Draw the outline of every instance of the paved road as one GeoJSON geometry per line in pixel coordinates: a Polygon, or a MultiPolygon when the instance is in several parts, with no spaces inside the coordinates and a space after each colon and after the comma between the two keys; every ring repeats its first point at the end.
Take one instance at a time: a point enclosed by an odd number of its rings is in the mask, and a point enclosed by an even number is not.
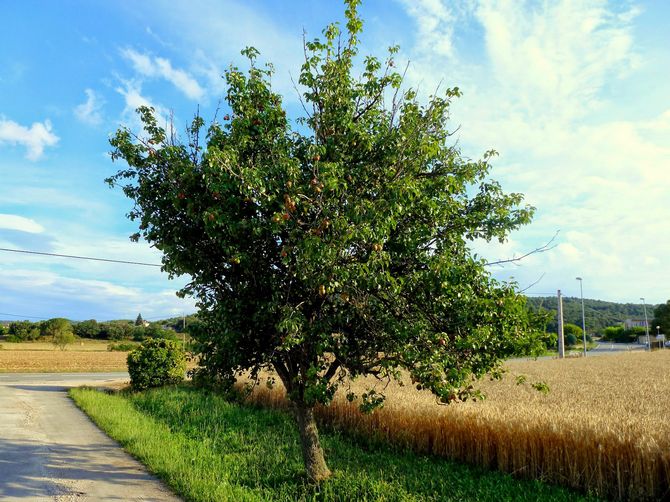
{"type": "Polygon", "coordinates": [[[5,501],[179,501],[177,497],[95,426],[68,398],[66,392],[68,387],[85,384],[107,384],[128,378],[124,373],[102,374],[0,374],[0,500],[5,501]]]}

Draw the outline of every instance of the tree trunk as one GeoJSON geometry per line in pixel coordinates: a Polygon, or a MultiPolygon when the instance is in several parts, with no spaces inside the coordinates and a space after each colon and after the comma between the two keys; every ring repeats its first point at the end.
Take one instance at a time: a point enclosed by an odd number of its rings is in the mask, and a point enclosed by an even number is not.
{"type": "Polygon", "coordinates": [[[320,444],[313,408],[304,405],[296,403],[295,408],[296,418],[300,435],[301,447],[303,457],[308,477],[315,482],[319,482],[330,477],[331,473],[326,464],[322,448],[320,444]]]}

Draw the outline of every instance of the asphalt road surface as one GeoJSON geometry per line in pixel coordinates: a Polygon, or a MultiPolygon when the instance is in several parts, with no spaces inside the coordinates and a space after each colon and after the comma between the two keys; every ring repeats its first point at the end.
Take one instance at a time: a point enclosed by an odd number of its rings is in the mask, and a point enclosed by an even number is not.
{"type": "Polygon", "coordinates": [[[84,384],[103,385],[128,378],[125,373],[87,374],[0,374],[0,500],[4,502],[13,501],[176,501],[180,500],[117,444],[100,431],[74,404],[67,396],[67,388],[84,384]]]}

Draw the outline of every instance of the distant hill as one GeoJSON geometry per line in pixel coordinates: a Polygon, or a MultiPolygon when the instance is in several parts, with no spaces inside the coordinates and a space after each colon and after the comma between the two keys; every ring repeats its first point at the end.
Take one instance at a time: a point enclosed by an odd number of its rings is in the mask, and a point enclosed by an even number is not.
{"type": "MultiPolygon", "coordinates": [[[[610,326],[618,326],[626,319],[644,319],[644,304],[620,303],[589,299],[584,299],[586,327],[588,333],[599,333],[604,328],[610,326]]],[[[575,324],[581,327],[582,323],[581,304],[580,298],[572,297],[563,297],[564,322],[575,324]]],[[[557,297],[528,297],[528,304],[534,309],[543,308],[557,313],[557,297]]],[[[653,312],[656,305],[647,304],[647,314],[650,323],[653,318],[653,312]]],[[[547,327],[548,331],[557,332],[557,323],[555,319],[547,327]]]]}

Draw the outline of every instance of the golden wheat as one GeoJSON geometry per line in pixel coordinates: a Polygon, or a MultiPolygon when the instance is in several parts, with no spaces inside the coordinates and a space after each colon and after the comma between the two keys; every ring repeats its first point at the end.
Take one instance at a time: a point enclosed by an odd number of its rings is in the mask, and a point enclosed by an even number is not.
{"type": "MultiPolygon", "coordinates": [[[[512,361],[507,363],[509,374],[501,381],[480,383],[488,399],[478,402],[439,406],[430,393],[417,391],[413,386],[392,384],[385,390],[388,397],[385,407],[370,415],[361,414],[356,407],[339,396],[331,406],[318,408],[319,418],[330,426],[381,439],[418,452],[443,456],[527,477],[531,477],[584,490],[600,496],[622,500],[660,500],[670,498],[670,433],[667,428],[670,417],[670,350],[651,353],[636,353],[562,360],[512,361]],[[517,385],[515,376],[524,374],[530,382],[542,379],[552,390],[546,396],[527,385],[517,385]]],[[[286,405],[282,389],[269,390],[259,386],[249,399],[265,406],[282,407],[286,405]]],[[[375,381],[357,380],[352,385],[360,390],[375,381]]]]}
{"type": "Polygon", "coordinates": [[[5,372],[98,372],[127,371],[126,363],[127,353],[119,352],[81,351],[69,350],[65,351],[35,350],[0,350],[0,373],[5,372]]]}

